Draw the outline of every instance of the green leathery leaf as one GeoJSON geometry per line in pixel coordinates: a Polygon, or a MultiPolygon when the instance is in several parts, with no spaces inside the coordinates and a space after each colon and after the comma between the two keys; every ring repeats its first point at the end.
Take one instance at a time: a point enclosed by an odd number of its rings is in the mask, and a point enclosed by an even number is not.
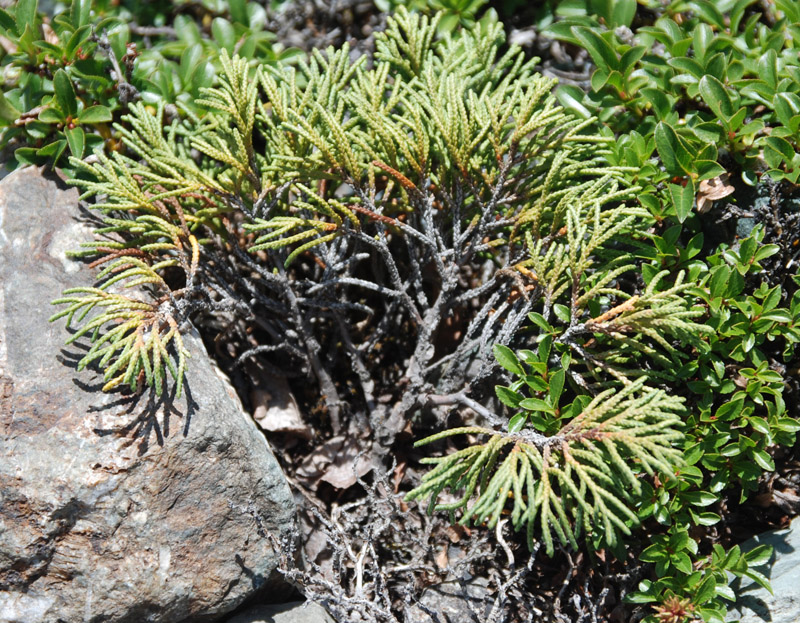
{"type": "Polygon", "coordinates": [[[214,40],[222,47],[232,53],[236,42],[236,37],[233,25],[227,20],[221,17],[217,17],[213,19],[211,29],[214,40]]]}
{"type": "Polygon", "coordinates": [[[111,111],[108,107],[101,105],[96,105],[84,109],[78,116],[78,121],[83,124],[106,123],[112,121],[112,115],[111,111]]]}
{"type": "Polygon", "coordinates": [[[63,69],[59,69],[56,73],[53,81],[56,101],[63,114],[69,117],[76,117],[78,110],[78,103],[72,83],[67,73],[63,69]]]}
{"type": "Polygon", "coordinates": [[[38,4],[38,0],[17,0],[15,12],[15,18],[18,35],[22,36],[26,28],[30,28],[32,33],[35,24],[38,4]]]}
{"type": "Polygon", "coordinates": [[[493,348],[493,352],[496,359],[501,366],[513,374],[519,376],[523,376],[525,372],[519,360],[514,352],[506,346],[499,344],[495,344],[493,348]]]}
{"type": "Polygon", "coordinates": [[[73,156],[77,158],[82,158],[83,156],[85,145],[85,137],[84,130],[80,127],[77,127],[65,130],[65,133],[70,150],[73,156]]]}
{"type": "Polygon", "coordinates": [[[505,405],[511,408],[518,408],[520,402],[523,398],[523,395],[505,386],[495,386],[495,392],[499,400],[505,405]]]}
{"type": "Polygon", "coordinates": [[[769,49],[761,56],[758,62],[758,78],[766,82],[773,90],[777,88],[778,82],[778,69],[777,54],[774,49],[769,49]]]}
{"type": "Polygon", "coordinates": [[[38,119],[45,123],[52,124],[65,123],[65,117],[63,113],[58,109],[53,107],[47,107],[39,113],[38,119]]]}
{"type": "Polygon", "coordinates": [[[636,12],[637,4],[637,0],[614,0],[611,16],[611,20],[614,27],[621,27],[619,26],[629,27],[632,23],[636,12]]]}
{"type": "Polygon", "coordinates": [[[675,208],[677,217],[680,222],[684,222],[691,212],[694,202],[695,194],[693,181],[689,179],[685,186],[674,184],[668,184],[668,189],[670,197],[675,208]]]}
{"type": "Polygon", "coordinates": [[[574,35],[588,52],[596,65],[607,73],[615,70],[619,70],[619,60],[615,51],[607,41],[593,29],[580,26],[573,26],[571,30],[574,35]]]}
{"type": "Polygon", "coordinates": [[[520,402],[519,406],[526,410],[535,411],[542,411],[550,413],[553,413],[554,411],[553,407],[545,401],[537,398],[526,398],[520,402]]]}
{"type": "Polygon", "coordinates": [[[775,136],[769,136],[764,139],[765,149],[765,156],[767,150],[771,150],[775,152],[778,158],[787,163],[791,163],[795,153],[794,149],[790,143],[786,139],[775,136]]]}
{"type": "Polygon", "coordinates": [[[718,118],[726,122],[734,115],[735,111],[729,95],[723,84],[716,78],[710,75],[704,75],[701,79],[698,86],[700,94],[705,102],[718,118]]]}
{"type": "Polygon", "coordinates": [[[511,417],[508,423],[508,433],[514,433],[519,432],[524,426],[527,421],[528,414],[523,412],[524,413],[519,413],[511,417]]]}
{"type": "Polygon", "coordinates": [[[73,27],[77,29],[88,24],[92,6],[92,0],[73,0],[70,9],[70,17],[73,27]]]}
{"type": "Polygon", "coordinates": [[[693,158],[682,139],[678,135],[672,126],[661,120],[656,126],[655,135],[656,147],[664,165],[669,173],[673,175],[682,175],[692,173],[692,164],[693,158]]]}
{"type": "Polygon", "coordinates": [[[553,405],[557,406],[564,387],[566,376],[565,370],[559,369],[550,376],[549,383],[549,391],[550,399],[553,405]]]}
{"type": "Polygon", "coordinates": [[[13,36],[16,30],[16,23],[14,19],[8,12],[3,9],[0,9],[0,27],[9,34],[13,36]]]}

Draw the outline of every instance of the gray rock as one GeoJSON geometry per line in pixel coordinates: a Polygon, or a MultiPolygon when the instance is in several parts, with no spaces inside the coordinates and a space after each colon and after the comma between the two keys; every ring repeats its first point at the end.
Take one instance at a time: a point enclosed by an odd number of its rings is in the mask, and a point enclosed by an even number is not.
{"type": "Polygon", "coordinates": [[[257,606],[228,620],[227,623],[333,623],[333,619],[329,615],[324,608],[317,604],[309,602],[293,602],[285,604],[257,606]]]}
{"type": "Polygon", "coordinates": [[[797,623],[800,619],[800,518],[795,518],[787,529],[771,531],[757,536],[742,544],[742,551],[748,551],[759,545],[766,544],[773,546],[773,555],[764,573],[770,580],[774,595],[748,579],[737,580],[731,585],[737,596],[737,603],[729,610],[728,621],[739,620],[743,623],[797,623]]]}
{"type": "Polygon", "coordinates": [[[203,621],[219,618],[259,590],[285,591],[287,586],[276,582],[277,557],[266,534],[287,535],[295,510],[290,489],[265,439],[242,409],[232,389],[220,378],[196,335],[184,338],[192,354],[187,379],[189,400],[154,402],[101,392],[99,376],[73,369],[82,352],[79,347],[64,348],[65,322],[48,323],[52,302],[66,287],[92,284],[93,270],[65,258],[63,252],[88,238],[87,215],[79,215],[76,190],[62,190],[32,169],[16,171],[0,183],[0,623],[125,623],[203,621]]]}

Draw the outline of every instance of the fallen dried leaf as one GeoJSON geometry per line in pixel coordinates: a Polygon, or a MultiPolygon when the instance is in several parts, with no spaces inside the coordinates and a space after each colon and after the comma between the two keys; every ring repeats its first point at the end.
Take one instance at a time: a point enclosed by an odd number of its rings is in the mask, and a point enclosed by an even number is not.
{"type": "Polygon", "coordinates": [[[45,23],[42,23],[42,32],[44,36],[44,40],[48,43],[54,45],[59,45],[60,43],[59,37],[49,24],[45,23]]]}
{"type": "Polygon", "coordinates": [[[374,468],[373,454],[369,450],[364,453],[364,447],[355,439],[338,436],[330,439],[305,458],[297,470],[296,475],[301,478],[313,481],[324,481],[339,489],[346,489],[356,483],[358,478],[362,477],[374,468]]]}
{"type": "Polygon", "coordinates": [[[725,172],[723,175],[707,180],[701,181],[699,185],[699,190],[696,197],[697,203],[697,209],[700,214],[705,213],[712,207],[713,201],[721,199],[732,194],[736,189],[728,183],[729,175],[725,172]]]}
{"type": "Polygon", "coordinates": [[[446,545],[435,555],[435,562],[437,566],[440,570],[446,570],[449,564],[448,549],[446,545]]]}
{"type": "Polygon", "coordinates": [[[308,439],[312,438],[314,432],[304,421],[295,398],[290,389],[287,380],[261,371],[259,386],[254,388],[249,395],[253,406],[253,418],[262,429],[271,432],[278,432],[296,435],[308,439]]]}

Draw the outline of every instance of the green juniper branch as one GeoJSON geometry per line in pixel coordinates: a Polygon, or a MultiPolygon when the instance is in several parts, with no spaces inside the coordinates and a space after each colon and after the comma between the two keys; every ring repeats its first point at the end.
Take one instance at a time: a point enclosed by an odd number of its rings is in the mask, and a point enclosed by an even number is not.
{"type": "Polygon", "coordinates": [[[465,509],[464,520],[497,522],[510,500],[512,523],[532,536],[539,531],[552,552],[553,536],[570,545],[595,521],[604,526],[608,544],[630,529],[640,471],[669,473],[676,464],[680,402],[647,383],[658,378],[659,367],[681,356],[671,342],[681,339],[702,348],[702,326],[681,277],[659,276],[640,294],[625,280],[638,269],[628,237],[650,224],[648,212],[636,204],[637,189],[624,185],[626,169],[605,164],[614,139],[582,134],[589,125],[564,111],[551,93],[555,82],[534,72],[535,62],[513,45],[501,56],[503,37],[500,25],[437,40],[434,21],[401,10],[377,37],[374,61],[352,60],[348,48],[315,51],[299,68],[256,66],[222,54],[219,81],[196,104],[204,113],[165,122],[164,111],[133,104],[122,133],[128,153],[97,157],[96,163],[74,161],[85,198],[94,197],[106,223],[80,253],[104,265],[99,288],[75,288],[55,303],[68,306],[55,315],[80,324],[75,340],[86,336],[94,343],[81,365],[98,364],[111,389],[119,384],[163,390],[167,369],[180,385],[186,361],[179,328],[187,321],[209,322],[241,337],[231,356],[235,366],[254,358],[273,371],[293,369],[316,380],[332,430],[339,432],[366,406],[371,433],[388,448],[414,415],[432,408],[442,425],[449,405],[472,410],[492,426],[441,432],[426,441],[468,433],[489,435],[489,440],[431,460],[435,467],[411,496],[435,499],[446,486],[463,492],[449,510],[465,509]],[[499,375],[496,352],[504,353],[501,365],[517,379],[497,396],[516,413],[509,418],[494,412],[488,390],[499,375]],[[343,388],[360,386],[361,396],[345,402],[343,388]],[[561,412],[560,394],[573,398],[570,409],[561,412]],[[528,369],[504,346],[514,344],[528,369]],[[385,393],[393,398],[388,405],[374,398],[385,393]],[[117,292],[142,291],[138,299],[117,292]]]}

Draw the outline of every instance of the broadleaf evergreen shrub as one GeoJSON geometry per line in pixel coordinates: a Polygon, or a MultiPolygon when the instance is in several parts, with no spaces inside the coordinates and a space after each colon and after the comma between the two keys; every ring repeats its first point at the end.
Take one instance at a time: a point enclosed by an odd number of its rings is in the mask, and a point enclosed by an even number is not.
{"type": "Polygon", "coordinates": [[[797,178],[796,118],[798,15],[796,3],[700,2],[673,2],[663,7],[644,2],[627,23],[613,23],[608,14],[627,2],[562,2],[557,11],[562,17],[547,29],[550,35],[585,49],[595,66],[586,92],[576,85],[561,85],[558,99],[580,116],[598,115],[597,132],[611,132],[619,139],[610,163],[637,169],[628,181],[642,186],[641,201],[660,223],[639,250],[645,282],[667,269],[672,275],[685,270],[708,311],[705,323],[713,328],[707,347],[673,373],[684,382],[690,409],[685,429],[685,466],[675,481],[657,483],[639,515],[669,528],[667,533],[641,554],[641,559],[656,565],[653,574],[630,599],[640,603],[654,603],[663,617],[683,598],[691,605],[691,614],[719,622],[725,618],[725,601],[734,599],[723,570],[768,584],[762,577],[737,548],[683,546],[686,534],[702,535],[699,544],[714,538],[728,508],[748,501],[756,491],[763,490],[765,473],[775,469],[781,446],[791,447],[797,438],[797,387],[789,370],[796,369],[797,294],[795,245],[799,235],[794,197],[797,178]]]}
{"type": "Polygon", "coordinates": [[[72,0],[52,17],[38,11],[38,0],[23,0],[0,12],[0,34],[6,42],[0,49],[0,66],[5,81],[0,99],[0,148],[14,153],[7,166],[54,164],[73,174],[68,156],[81,158],[97,149],[112,151],[122,148],[111,124],[127,112],[129,104],[139,100],[151,106],[168,105],[172,114],[201,112],[195,105],[202,88],[211,86],[219,67],[216,61],[223,49],[249,59],[258,56],[260,64],[290,62],[300,51],[273,44],[274,35],[265,30],[266,12],[259,4],[241,0],[205,8],[213,37],[205,38],[193,17],[177,14],[169,27],[163,24],[175,8],[169,3],[159,6],[72,0]]]}

